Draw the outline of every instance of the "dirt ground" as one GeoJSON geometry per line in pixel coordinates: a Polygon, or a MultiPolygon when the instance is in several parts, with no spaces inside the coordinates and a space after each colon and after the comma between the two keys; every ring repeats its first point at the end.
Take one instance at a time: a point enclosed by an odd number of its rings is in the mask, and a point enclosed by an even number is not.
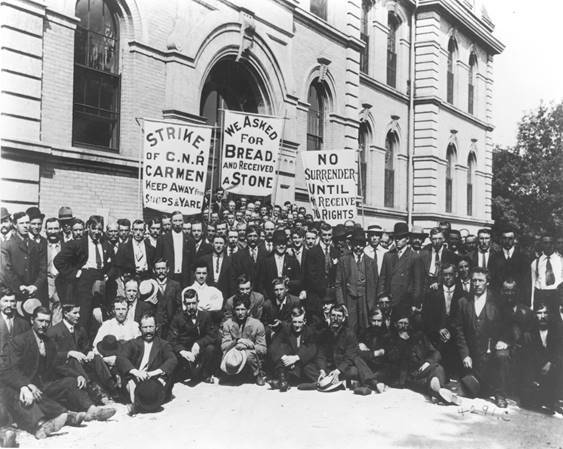
{"type": "Polygon", "coordinates": [[[174,387],[175,398],[158,414],[127,416],[125,405],[116,404],[118,412],[110,421],[89,423],[81,428],[64,427],[61,432],[41,441],[22,431],[19,438],[21,447],[100,449],[121,448],[158,448],[177,447],[199,449],[262,447],[268,449],[351,448],[355,447],[384,448],[449,448],[512,449],[563,448],[563,419],[559,416],[549,416],[520,409],[511,402],[507,410],[501,411],[491,403],[480,400],[465,400],[461,406],[448,406],[436,404],[419,394],[406,390],[389,390],[381,395],[357,396],[348,390],[329,393],[293,389],[285,393],[254,385],[230,386],[202,384],[192,387],[181,384],[174,387]]]}

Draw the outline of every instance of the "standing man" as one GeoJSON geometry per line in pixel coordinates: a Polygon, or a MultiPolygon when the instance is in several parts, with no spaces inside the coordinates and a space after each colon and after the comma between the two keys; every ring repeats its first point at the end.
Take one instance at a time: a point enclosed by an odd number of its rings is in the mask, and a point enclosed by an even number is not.
{"type": "Polygon", "coordinates": [[[41,234],[42,229],[45,215],[41,213],[40,209],[37,207],[29,207],[26,212],[29,218],[29,230],[30,238],[40,245],[45,246],[46,244],[46,240],[41,234]]]}
{"type": "Polygon", "coordinates": [[[163,259],[158,259],[154,261],[153,270],[153,277],[158,285],[157,298],[157,310],[156,314],[157,322],[160,327],[159,331],[162,338],[167,339],[170,323],[181,305],[181,293],[182,289],[179,283],[169,278],[169,271],[168,262],[163,259]]]}
{"type": "Polygon", "coordinates": [[[370,225],[367,230],[368,240],[368,246],[365,246],[364,253],[372,259],[373,259],[377,266],[378,277],[381,272],[383,257],[387,250],[380,245],[381,237],[383,232],[381,227],[377,225],[370,225]]]}
{"type": "Polygon", "coordinates": [[[228,298],[234,291],[234,280],[235,278],[233,272],[232,259],[225,254],[225,246],[226,240],[224,236],[217,234],[214,238],[212,244],[214,253],[204,256],[201,261],[207,263],[208,273],[213,274],[208,277],[209,285],[216,287],[221,291],[223,298],[228,298]]]}
{"type": "Polygon", "coordinates": [[[72,295],[60,299],[64,302],[71,302],[72,298],[80,307],[80,324],[92,337],[94,332],[92,324],[92,310],[102,304],[94,304],[93,286],[96,281],[106,282],[115,277],[113,264],[115,257],[111,244],[101,239],[103,231],[103,217],[92,215],[87,222],[88,233],[80,240],[74,240],[63,246],[60,252],[55,256],[54,263],[55,267],[66,284],[72,288],[72,295]]]}
{"type": "Polygon", "coordinates": [[[0,243],[8,240],[11,236],[12,227],[11,216],[6,207],[0,207],[0,243]]]}
{"type": "Polygon", "coordinates": [[[72,225],[74,222],[74,218],[71,207],[64,206],[59,209],[58,214],[58,218],[61,228],[62,232],[61,239],[61,243],[64,244],[68,242],[73,239],[72,232],[72,225]]]}
{"type": "Polygon", "coordinates": [[[351,240],[352,252],[343,256],[339,261],[335,284],[336,290],[337,303],[346,305],[349,314],[348,319],[348,326],[357,335],[368,327],[368,311],[375,307],[377,298],[378,271],[375,261],[364,253],[366,241],[363,230],[359,229],[354,232],[351,240]]]}
{"type": "Polygon", "coordinates": [[[1,243],[0,273],[1,281],[12,290],[16,293],[18,300],[24,300],[30,297],[37,297],[45,283],[47,278],[47,257],[45,251],[47,246],[42,246],[36,243],[29,235],[29,216],[24,212],[19,212],[14,214],[13,218],[14,232],[9,240],[1,243]]]}
{"type": "Polygon", "coordinates": [[[513,227],[507,226],[501,230],[501,252],[497,255],[492,262],[495,266],[491,266],[491,271],[496,275],[492,280],[492,287],[496,292],[500,291],[503,281],[509,278],[518,279],[519,287],[525,298],[529,298],[531,293],[530,288],[531,281],[530,268],[530,261],[526,255],[516,246],[516,235],[513,227]]]}
{"type": "Polygon", "coordinates": [[[172,230],[161,236],[158,241],[155,256],[156,259],[163,258],[168,261],[170,268],[170,277],[181,284],[182,288],[189,284],[191,271],[195,256],[195,252],[193,242],[185,238],[183,231],[183,216],[181,212],[177,211],[172,213],[172,230]]]}
{"type": "Polygon", "coordinates": [[[65,296],[66,287],[60,276],[58,271],[54,265],[54,258],[61,251],[60,232],[59,222],[57,218],[52,217],[47,219],[45,224],[46,228],[47,244],[47,275],[48,295],[49,307],[52,313],[52,325],[56,324],[62,320],[61,303],[61,297],[65,296]]]}
{"type": "Polygon", "coordinates": [[[83,220],[79,219],[80,218],[75,218],[74,220],[71,228],[73,239],[77,240],[83,237],[85,224],[84,224],[83,220]]]}
{"type": "Polygon", "coordinates": [[[223,307],[223,319],[226,320],[233,316],[233,308],[234,300],[237,296],[242,297],[248,297],[250,300],[249,316],[261,320],[263,312],[264,302],[264,296],[260,293],[254,290],[251,280],[247,275],[243,273],[238,277],[236,282],[237,286],[237,292],[225,301],[223,307]]]}
{"type": "MultiPolygon", "coordinates": [[[[501,408],[507,408],[506,395],[506,390],[509,372],[509,355],[507,343],[501,340],[503,329],[503,320],[497,307],[497,302],[489,288],[489,279],[487,270],[480,267],[474,267],[471,274],[472,291],[470,296],[461,298],[456,319],[456,341],[463,367],[466,376],[474,376],[479,386],[474,393],[479,394],[494,393],[496,405],[501,408]]],[[[468,385],[464,382],[465,376],[462,380],[462,385],[468,385]]]]}
{"type": "Polygon", "coordinates": [[[253,226],[247,226],[246,233],[247,247],[240,250],[233,256],[233,272],[235,278],[245,273],[256,286],[258,274],[258,270],[262,262],[266,255],[265,251],[262,247],[258,247],[259,237],[258,229],[253,226]]]}
{"type": "Polygon", "coordinates": [[[443,265],[457,264],[457,256],[449,251],[449,250],[445,245],[445,240],[443,232],[440,228],[433,228],[430,232],[431,246],[420,251],[420,258],[421,258],[425,273],[425,285],[426,289],[436,290],[439,285],[441,272],[443,265]]]}
{"type": "Polygon", "coordinates": [[[123,218],[117,220],[118,228],[118,232],[119,244],[120,246],[126,244],[129,240],[131,236],[130,234],[131,232],[131,223],[129,219],[123,218]]]}
{"type": "Polygon", "coordinates": [[[417,307],[421,306],[423,295],[423,288],[424,268],[419,257],[409,246],[409,239],[408,224],[400,222],[395,224],[394,229],[395,248],[389,251],[384,255],[382,268],[378,286],[378,297],[390,297],[392,307],[400,304],[417,307]]]}
{"type": "Polygon", "coordinates": [[[239,248],[238,243],[238,231],[235,229],[230,229],[227,233],[227,246],[225,250],[225,252],[227,256],[232,258],[239,248]]]}
{"type": "Polygon", "coordinates": [[[264,220],[264,241],[260,245],[265,251],[266,255],[270,255],[273,251],[274,247],[273,238],[275,230],[275,225],[273,221],[269,220],[264,220]]]}
{"type": "Polygon", "coordinates": [[[149,234],[146,240],[155,251],[156,249],[158,239],[161,235],[162,225],[160,218],[155,217],[149,220],[148,225],[149,234]]]}
{"type": "Polygon", "coordinates": [[[119,230],[117,222],[109,222],[106,227],[106,238],[108,242],[113,248],[115,254],[117,254],[120,245],[119,238],[119,230]]]}
{"type": "Polygon", "coordinates": [[[489,272],[490,279],[496,279],[497,273],[490,271],[496,267],[495,259],[498,255],[492,247],[491,230],[487,228],[483,228],[478,231],[477,238],[477,249],[473,251],[470,255],[472,259],[472,266],[487,269],[489,272]]]}
{"type": "Polygon", "coordinates": [[[29,323],[16,314],[16,294],[7,287],[1,287],[0,290],[0,372],[7,368],[8,364],[8,352],[10,344],[14,337],[30,329],[29,323]]]}
{"type": "Polygon", "coordinates": [[[192,236],[194,240],[195,248],[195,260],[198,260],[202,257],[213,252],[212,245],[205,240],[203,229],[203,222],[198,220],[192,223],[192,236]]]}
{"type": "Polygon", "coordinates": [[[471,258],[466,255],[462,255],[459,259],[457,264],[458,280],[458,287],[466,296],[471,290],[471,258]]]}
{"type": "Polygon", "coordinates": [[[150,270],[153,264],[155,249],[144,239],[145,231],[145,223],[140,219],[133,221],[132,232],[132,238],[120,246],[116,256],[115,264],[120,276],[128,273],[137,277],[142,280],[150,278],[150,270]]]}
{"type": "Polygon", "coordinates": [[[541,239],[542,254],[531,263],[531,271],[532,289],[531,302],[532,306],[536,301],[545,304],[549,310],[555,313],[558,302],[558,292],[557,288],[563,281],[563,257],[554,251],[555,249],[553,236],[549,235],[544,235],[541,239]]]}

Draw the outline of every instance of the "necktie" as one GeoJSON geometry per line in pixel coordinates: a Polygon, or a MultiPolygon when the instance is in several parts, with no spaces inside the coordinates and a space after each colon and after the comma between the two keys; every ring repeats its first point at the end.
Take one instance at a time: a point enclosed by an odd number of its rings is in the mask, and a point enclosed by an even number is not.
{"type": "Polygon", "coordinates": [[[329,245],[325,246],[325,273],[329,274],[328,273],[330,269],[330,256],[329,245]]]}
{"type": "Polygon", "coordinates": [[[219,274],[220,266],[220,258],[221,257],[217,256],[216,261],[216,270],[217,274],[219,274]]]}
{"type": "Polygon", "coordinates": [[[486,254],[487,253],[483,252],[480,254],[482,255],[481,258],[481,266],[482,268],[486,268],[486,254]]]}
{"type": "Polygon", "coordinates": [[[356,258],[356,263],[358,267],[359,268],[361,260],[361,256],[357,255],[356,258]]]}
{"type": "Polygon", "coordinates": [[[266,244],[266,248],[268,252],[271,252],[272,250],[272,244],[271,242],[267,242],[266,244]]]}
{"type": "Polygon", "coordinates": [[[6,320],[7,330],[8,328],[8,332],[11,336],[12,332],[13,326],[13,321],[12,323],[13,318],[7,318],[6,320]]]}
{"type": "Polygon", "coordinates": [[[552,266],[550,260],[550,256],[546,256],[546,286],[554,285],[555,281],[555,277],[552,266]]]}
{"type": "Polygon", "coordinates": [[[252,256],[254,263],[258,262],[257,261],[257,248],[255,248],[251,250],[252,256]]]}
{"type": "Polygon", "coordinates": [[[101,269],[102,267],[102,260],[101,255],[99,249],[99,244],[95,244],[95,249],[96,263],[96,267],[97,269],[101,269]]]}
{"type": "Polygon", "coordinates": [[[439,253],[437,250],[435,253],[434,273],[432,274],[437,275],[439,271],[440,261],[439,253]]]}
{"type": "Polygon", "coordinates": [[[46,353],[45,344],[42,338],[41,337],[38,341],[38,347],[40,355],[44,357],[46,356],[46,353]]]}

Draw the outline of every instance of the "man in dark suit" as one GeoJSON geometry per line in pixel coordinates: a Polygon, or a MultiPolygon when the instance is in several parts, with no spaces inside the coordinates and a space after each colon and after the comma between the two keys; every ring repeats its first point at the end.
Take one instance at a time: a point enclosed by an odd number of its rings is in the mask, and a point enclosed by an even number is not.
{"type": "Polygon", "coordinates": [[[375,307],[377,299],[377,289],[378,277],[377,266],[374,260],[365,254],[364,251],[366,240],[363,230],[359,229],[354,232],[351,240],[352,252],[341,257],[339,261],[335,285],[337,301],[340,304],[345,304],[348,310],[349,315],[348,320],[348,325],[358,336],[358,332],[365,330],[368,325],[368,311],[375,307]]]}
{"type": "Polygon", "coordinates": [[[156,312],[157,323],[159,326],[159,336],[165,339],[169,337],[167,337],[171,322],[181,305],[181,293],[182,289],[179,283],[169,277],[169,271],[168,262],[163,259],[158,259],[154,261],[153,270],[153,276],[158,286],[156,312]]]}
{"type": "Polygon", "coordinates": [[[13,222],[14,230],[10,239],[1,243],[0,250],[1,257],[0,262],[0,281],[15,292],[18,300],[24,300],[30,297],[36,297],[40,293],[40,289],[44,287],[47,277],[46,269],[47,265],[47,261],[45,251],[45,247],[38,244],[29,236],[29,218],[27,214],[23,212],[18,212],[13,215],[13,222]]]}
{"type": "Polygon", "coordinates": [[[171,231],[166,233],[158,240],[155,255],[155,259],[163,258],[167,260],[170,268],[170,277],[174,280],[180,283],[182,287],[187,286],[190,282],[192,266],[195,260],[195,248],[192,240],[186,238],[183,232],[183,216],[181,212],[174,212],[172,215],[172,227],[171,231]]]}
{"type": "Polygon", "coordinates": [[[492,246],[491,230],[487,228],[483,228],[478,230],[477,239],[477,249],[471,252],[470,255],[472,262],[472,267],[478,267],[487,269],[491,282],[491,288],[496,285],[499,274],[497,271],[499,265],[497,259],[502,256],[492,246]]]}
{"type": "Polygon", "coordinates": [[[400,222],[395,224],[394,229],[395,248],[385,254],[383,258],[383,264],[378,285],[378,297],[390,297],[392,307],[402,304],[406,304],[410,306],[420,307],[423,297],[424,269],[421,261],[419,257],[409,246],[409,239],[408,224],[400,222]]]}
{"type": "Polygon", "coordinates": [[[119,247],[129,242],[131,235],[131,223],[129,219],[125,218],[117,219],[118,231],[119,247]]]}
{"type": "Polygon", "coordinates": [[[205,236],[203,230],[203,222],[199,220],[192,222],[192,236],[194,240],[195,248],[195,260],[198,260],[204,256],[212,253],[213,249],[211,244],[206,241],[205,236]]]}
{"type": "Polygon", "coordinates": [[[249,277],[243,273],[236,279],[237,291],[235,294],[225,300],[223,306],[223,320],[225,321],[233,316],[234,306],[234,301],[236,296],[243,297],[248,297],[250,301],[250,307],[248,313],[250,317],[261,320],[263,313],[264,304],[265,300],[263,295],[253,289],[253,285],[249,277]]]}
{"type": "Polygon", "coordinates": [[[455,338],[465,374],[475,376],[479,384],[479,393],[484,394],[491,392],[495,395],[496,405],[501,408],[506,408],[506,390],[509,372],[509,355],[507,343],[501,339],[504,332],[503,321],[492,292],[488,290],[489,282],[487,269],[475,266],[472,271],[472,291],[470,296],[461,298],[456,319],[456,331],[455,338]]]}
{"type": "Polygon", "coordinates": [[[270,255],[274,250],[274,245],[273,238],[275,230],[275,225],[273,221],[269,220],[265,220],[263,225],[264,233],[264,240],[259,244],[259,248],[260,248],[264,251],[266,255],[270,255]]]}
{"type": "Polygon", "coordinates": [[[2,379],[8,389],[9,407],[16,420],[23,428],[37,433],[41,428],[41,421],[53,419],[66,411],[71,418],[69,423],[77,424],[83,421],[97,420],[104,421],[115,415],[115,408],[94,406],[85,389],[86,380],[70,366],[62,363],[57,356],[57,351],[54,343],[46,334],[51,318],[50,311],[44,307],[37,307],[32,315],[32,329],[14,337],[9,349],[9,365],[2,375],[2,379]],[[67,412],[64,406],[75,412],[87,412],[82,414],[67,412]]]}
{"type": "Polygon", "coordinates": [[[535,317],[530,340],[523,345],[522,363],[517,367],[523,371],[523,383],[521,391],[521,406],[533,408],[545,406],[549,412],[563,414],[563,410],[558,404],[559,389],[562,383],[563,367],[563,337],[554,326],[550,326],[550,310],[545,304],[538,302],[535,306],[535,317]]]}
{"type": "Polygon", "coordinates": [[[155,250],[144,238],[145,234],[145,223],[141,220],[134,220],[132,227],[132,238],[120,246],[116,256],[115,265],[119,275],[122,276],[126,274],[134,275],[143,280],[150,277],[150,271],[153,265],[155,250]]]}
{"type": "Polygon", "coordinates": [[[156,336],[156,323],[154,315],[147,313],[142,316],[140,320],[141,336],[126,343],[121,354],[117,356],[116,364],[126,381],[126,386],[131,398],[130,415],[139,412],[152,412],[159,411],[165,400],[170,398],[173,384],[172,376],[177,364],[177,359],[170,344],[156,336]]]}
{"type": "Polygon", "coordinates": [[[300,268],[296,258],[287,253],[287,238],[284,230],[276,230],[272,240],[274,247],[273,253],[263,259],[258,272],[258,290],[263,293],[266,299],[272,299],[274,296],[272,282],[275,278],[283,277],[288,279],[287,284],[290,294],[297,295],[301,294],[302,277],[300,268]]]}
{"type": "Polygon", "coordinates": [[[215,287],[221,291],[223,298],[227,298],[231,296],[235,290],[234,285],[235,279],[232,261],[232,258],[226,255],[224,249],[225,249],[226,239],[224,236],[217,234],[212,241],[213,251],[212,253],[202,257],[201,261],[207,264],[208,270],[208,285],[215,287]]]}
{"type": "Polygon", "coordinates": [[[115,279],[114,261],[115,257],[112,246],[101,239],[103,231],[103,218],[99,216],[91,216],[87,223],[88,232],[81,240],[72,240],[62,247],[61,251],[55,256],[54,264],[65,282],[67,291],[62,302],[74,302],[80,306],[80,326],[87,331],[89,336],[93,337],[95,330],[92,324],[92,312],[95,307],[105,306],[105,304],[94,304],[93,286],[96,281],[106,281],[115,279]]]}
{"type": "Polygon", "coordinates": [[[210,313],[202,310],[198,310],[198,300],[197,291],[188,288],[183,294],[182,303],[182,309],[177,312],[171,323],[169,341],[179,361],[174,376],[176,381],[182,381],[188,378],[192,380],[202,380],[207,383],[214,383],[213,374],[217,367],[219,358],[219,341],[218,330],[210,313]]]}
{"type": "Polygon", "coordinates": [[[161,221],[159,217],[154,217],[148,221],[148,235],[145,241],[151,245],[154,250],[156,250],[157,241],[161,234],[162,230],[162,225],[161,221]]]}
{"type": "MultiPolygon", "coordinates": [[[[39,208],[34,206],[27,209],[26,212],[29,218],[29,238],[39,245],[41,249],[41,253],[47,255],[47,239],[41,235],[45,216],[40,210],[39,208]]],[[[36,297],[41,300],[43,305],[49,305],[48,298],[48,287],[46,278],[44,282],[39,288],[36,297]]]]}
{"type": "Polygon", "coordinates": [[[272,388],[279,388],[282,393],[289,389],[289,384],[297,384],[303,382],[315,382],[319,376],[319,371],[314,361],[318,351],[314,331],[307,326],[305,315],[305,310],[299,305],[295,305],[291,311],[291,319],[290,323],[284,323],[277,337],[272,343],[269,350],[269,356],[274,367],[277,382],[273,381],[272,388]]]}
{"type": "Polygon", "coordinates": [[[16,294],[8,288],[2,286],[0,289],[0,372],[5,369],[8,363],[8,351],[10,342],[12,341],[14,337],[30,329],[29,323],[25,320],[17,315],[16,310],[16,294]]]}
{"type": "Polygon", "coordinates": [[[131,278],[125,282],[125,295],[128,305],[127,319],[139,323],[142,316],[147,312],[156,313],[155,301],[149,302],[143,300],[149,297],[155,298],[156,294],[156,291],[143,291],[144,297],[143,299],[140,290],[139,283],[135,278],[131,278]]]}
{"type": "Polygon", "coordinates": [[[455,319],[459,305],[460,298],[464,296],[462,291],[456,288],[457,268],[452,264],[446,264],[441,266],[441,282],[436,289],[429,289],[425,295],[422,311],[422,317],[425,331],[434,347],[440,352],[443,366],[450,378],[460,373],[461,367],[461,363],[455,340],[455,319]]]}
{"type": "Polygon", "coordinates": [[[67,364],[86,379],[88,391],[93,394],[100,394],[93,382],[105,389],[110,395],[115,396],[117,392],[116,385],[110,372],[100,355],[94,354],[86,331],[79,326],[80,311],[80,307],[73,304],[67,304],[62,305],[63,320],[57,324],[49,328],[46,334],[54,343],[56,347],[59,360],[63,363],[67,364]]]}
{"type": "Polygon", "coordinates": [[[335,285],[338,259],[340,255],[338,249],[333,246],[332,239],[333,235],[331,226],[327,224],[322,224],[320,230],[321,236],[321,240],[319,244],[310,249],[305,265],[303,277],[307,294],[307,299],[305,303],[306,310],[310,318],[313,316],[322,317],[322,308],[324,303],[334,303],[336,299],[335,285]]]}
{"type": "Polygon", "coordinates": [[[258,229],[253,226],[248,226],[245,233],[247,243],[247,247],[240,250],[233,255],[233,265],[234,277],[237,278],[242,274],[246,274],[253,283],[255,285],[257,285],[258,277],[257,279],[258,269],[266,255],[265,248],[258,248],[259,236],[258,229]]]}
{"type": "Polygon", "coordinates": [[[491,280],[491,286],[498,293],[502,287],[503,281],[509,278],[518,280],[519,288],[521,295],[521,301],[527,304],[531,294],[531,280],[530,261],[527,255],[522,252],[515,244],[516,235],[514,229],[509,226],[501,230],[501,250],[489,263],[491,273],[495,275],[491,280]]]}
{"type": "Polygon", "coordinates": [[[430,232],[431,245],[421,250],[419,254],[425,273],[425,290],[438,288],[442,267],[449,264],[457,264],[458,257],[447,248],[444,243],[445,239],[442,231],[438,228],[433,228],[430,232]]]}
{"type": "Polygon", "coordinates": [[[224,198],[224,191],[222,188],[218,188],[215,194],[215,200],[211,205],[211,211],[218,214],[222,217],[222,216],[224,212],[227,208],[227,204],[225,199],[224,198]]]}
{"type": "Polygon", "coordinates": [[[265,328],[268,341],[272,338],[274,333],[280,330],[283,322],[289,323],[291,316],[291,312],[294,307],[300,305],[299,297],[289,294],[286,278],[279,277],[272,280],[272,286],[273,294],[271,299],[266,299],[264,303],[264,310],[262,316],[262,321],[265,328]]]}

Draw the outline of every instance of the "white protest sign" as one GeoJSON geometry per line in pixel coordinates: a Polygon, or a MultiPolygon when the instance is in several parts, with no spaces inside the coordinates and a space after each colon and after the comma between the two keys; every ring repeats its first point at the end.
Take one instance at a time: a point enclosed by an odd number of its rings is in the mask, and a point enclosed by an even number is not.
{"type": "Polygon", "coordinates": [[[209,151],[211,143],[211,127],[206,127],[182,124],[171,122],[144,120],[143,157],[143,205],[156,210],[169,213],[177,210],[186,215],[191,215],[201,213],[204,197],[208,163],[209,151]]]}
{"type": "Polygon", "coordinates": [[[224,128],[221,167],[221,187],[230,193],[259,196],[266,196],[272,194],[275,182],[278,153],[282,130],[282,118],[239,112],[225,111],[224,118],[224,128]]]}
{"type": "Polygon", "coordinates": [[[306,184],[315,220],[321,220],[333,225],[349,220],[355,220],[357,215],[356,199],[357,189],[357,171],[356,152],[352,150],[343,150],[339,151],[302,151],[301,155],[303,163],[306,184]]]}

